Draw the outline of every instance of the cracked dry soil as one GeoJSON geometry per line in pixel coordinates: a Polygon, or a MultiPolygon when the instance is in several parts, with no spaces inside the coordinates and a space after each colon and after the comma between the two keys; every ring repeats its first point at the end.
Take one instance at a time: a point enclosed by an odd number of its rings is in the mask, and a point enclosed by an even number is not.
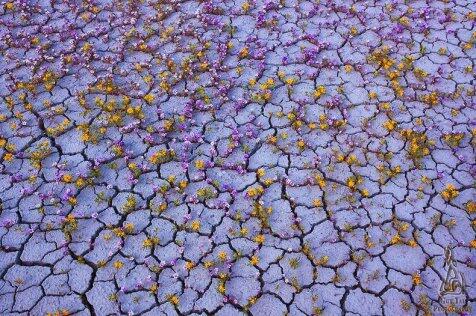
{"type": "Polygon", "coordinates": [[[123,0],[2,0],[0,10],[0,315],[471,315],[476,311],[475,103],[476,7],[474,0],[376,0],[372,1],[328,0],[123,0]]]}

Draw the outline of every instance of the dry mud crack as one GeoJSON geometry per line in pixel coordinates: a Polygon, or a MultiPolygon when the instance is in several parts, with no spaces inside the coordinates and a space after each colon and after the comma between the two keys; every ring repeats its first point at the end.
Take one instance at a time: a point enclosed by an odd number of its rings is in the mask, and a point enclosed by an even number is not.
{"type": "Polygon", "coordinates": [[[158,0],[67,0],[59,1],[9,0],[0,2],[0,315],[436,315],[451,314],[474,315],[476,295],[475,105],[476,7],[474,0],[391,1],[257,0],[158,0]]]}

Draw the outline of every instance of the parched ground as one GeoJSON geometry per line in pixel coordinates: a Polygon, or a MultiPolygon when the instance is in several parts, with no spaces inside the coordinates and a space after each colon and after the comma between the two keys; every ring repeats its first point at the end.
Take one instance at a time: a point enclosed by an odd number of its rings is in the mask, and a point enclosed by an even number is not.
{"type": "Polygon", "coordinates": [[[476,4],[474,0],[376,0],[372,1],[266,0],[128,0],[10,0],[0,2],[0,315],[438,315],[456,313],[468,315],[476,314],[476,161],[476,97],[475,82],[476,4]],[[455,291],[450,300],[441,287],[455,291]]]}

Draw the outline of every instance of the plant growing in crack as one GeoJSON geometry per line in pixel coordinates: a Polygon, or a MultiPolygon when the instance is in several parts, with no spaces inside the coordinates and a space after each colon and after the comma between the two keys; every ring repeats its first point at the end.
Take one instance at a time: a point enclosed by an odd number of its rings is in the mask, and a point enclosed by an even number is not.
{"type": "Polygon", "coordinates": [[[297,257],[292,257],[294,258],[290,258],[288,261],[289,266],[293,269],[298,269],[301,263],[301,258],[297,257]]]}

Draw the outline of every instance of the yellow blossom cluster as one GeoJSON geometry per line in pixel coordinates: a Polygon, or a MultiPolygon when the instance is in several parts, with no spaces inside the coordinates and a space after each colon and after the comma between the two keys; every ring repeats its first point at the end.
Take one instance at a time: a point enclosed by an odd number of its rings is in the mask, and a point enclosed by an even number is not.
{"type": "Polygon", "coordinates": [[[441,196],[442,196],[444,200],[448,202],[456,198],[459,194],[459,193],[456,187],[451,183],[450,183],[446,185],[445,189],[441,192],[441,196]]]}

